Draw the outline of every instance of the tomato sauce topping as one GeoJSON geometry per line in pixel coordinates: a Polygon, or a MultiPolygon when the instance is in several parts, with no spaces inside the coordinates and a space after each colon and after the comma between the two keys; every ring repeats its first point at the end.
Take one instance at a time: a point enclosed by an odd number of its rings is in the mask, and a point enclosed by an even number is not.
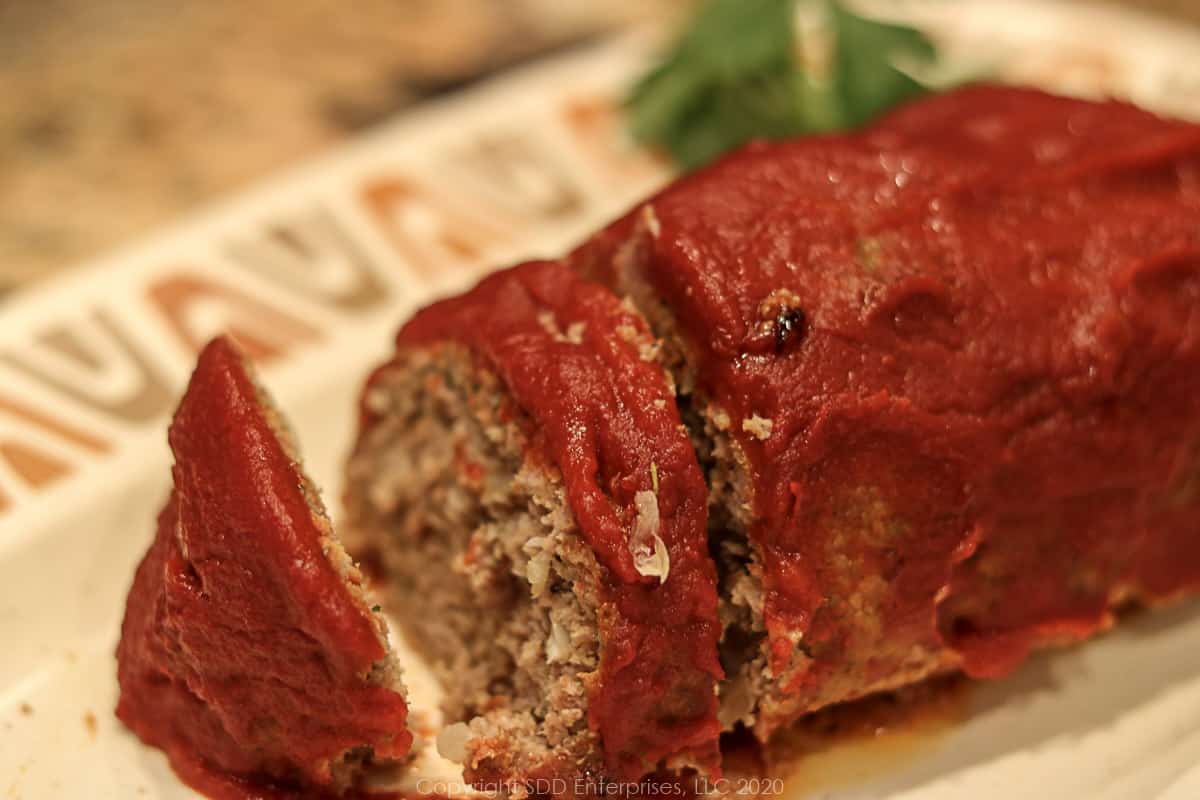
{"type": "Polygon", "coordinates": [[[121,694],[116,714],[146,742],[162,749],[181,778],[215,798],[313,795],[334,785],[331,762],[350,750],[366,747],[376,760],[403,757],[411,742],[403,696],[371,679],[372,670],[385,659],[386,632],[359,595],[351,590],[327,556],[329,530],[310,505],[319,502],[283,443],[236,349],[223,338],[205,347],[168,434],[174,457],[174,489],[159,519],[155,540],[138,569],[128,600],[117,657],[121,694]]]}
{"type": "Polygon", "coordinates": [[[642,319],[603,287],[582,281],[560,263],[532,262],[489,276],[471,291],[421,311],[397,335],[400,349],[448,341],[468,346],[483,365],[497,373],[526,417],[526,430],[537,456],[559,470],[582,538],[590,545],[606,575],[599,621],[602,646],[598,678],[589,693],[589,724],[600,734],[607,769],[615,779],[637,779],[665,759],[685,755],[716,773],[719,763],[715,684],[723,675],[717,658],[718,622],[714,569],[707,553],[706,486],[664,374],[648,350],[654,344],[642,319]],[[655,557],[654,536],[666,550],[667,562],[655,557]],[[645,563],[634,560],[639,550],[645,563]]]}
{"type": "Polygon", "coordinates": [[[1012,669],[1037,642],[1084,636],[1109,622],[1111,606],[1127,596],[1155,599],[1200,587],[1200,240],[1200,126],[1159,118],[1128,105],[1066,99],[1031,90],[977,86],[916,102],[862,133],[753,145],[673,184],[581,247],[571,259],[582,272],[612,285],[629,265],[670,311],[705,397],[728,414],[731,433],[749,458],[756,521],[750,533],[764,563],[765,614],[774,668],[802,710],[904,669],[924,654],[950,647],[972,675],[997,675],[1012,669]]]}

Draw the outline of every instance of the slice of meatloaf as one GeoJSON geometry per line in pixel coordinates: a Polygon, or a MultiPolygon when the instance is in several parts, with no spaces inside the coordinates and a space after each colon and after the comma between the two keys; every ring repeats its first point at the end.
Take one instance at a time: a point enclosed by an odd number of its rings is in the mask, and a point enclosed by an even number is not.
{"type": "Polygon", "coordinates": [[[634,300],[660,339],[710,490],[710,528],[722,599],[723,721],[751,725],[761,738],[806,711],[953,668],[988,677],[1010,671],[1032,647],[1083,637],[1111,623],[1112,609],[1125,601],[1160,602],[1200,587],[1200,196],[1200,128],[1115,103],[1097,104],[1015,89],[974,87],[912,105],[865,133],[752,146],[672,185],[582,246],[569,260],[576,270],[634,300]]]}
{"type": "Polygon", "coordinates": [[[423,310],[399,332],[396,355],[372,375],[362,399],[363,427],[348,468],[348,524],[385,571],[405,635],[429,658],[449,690],[448,718],[464,721],[441,736],[442,752],[464,763],[467,779],[520,793],[551,780],[591,775],[630,781],[658,768],[716,771],[719,756],[716,705],[718,619],[714,570],[706,550],[706,486],[674,403],[674,391],[655,357],[657,345],[640,316],[605,289],[579,280],[561,264],[537,262],[492,275],[467,294],[423,310]]]}
{"type": "Polygon", "coordinates": [[[117,714],[145,742],[163,749],[177,773],[196,788],[216,797],[310,796],[343,790],[353,784],[365,764],[403,758],[411,743],[400,671],[388,648],[385,623],[373,610],[360,573],[335,538],[317,492],[301,470],[294,441],[235,346],[219,338],[205,347],[170,429],[174,488],[159,518],[156,538],[138,569],[129,597],[117,654],[120,697],[117,714]]]}

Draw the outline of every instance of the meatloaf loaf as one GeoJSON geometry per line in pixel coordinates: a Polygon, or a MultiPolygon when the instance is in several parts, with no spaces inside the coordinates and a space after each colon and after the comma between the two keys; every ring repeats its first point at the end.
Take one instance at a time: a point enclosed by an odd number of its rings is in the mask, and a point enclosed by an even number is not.
{"type": "Polygon", "coordinates": [[[910,105],[862,134],[756,145],[677,182],[583,245],[569,259],[579,272],[634,300],[659,338],[710,488],[710,541],[722,582],[722,719],[740,721],[764,738],[802,713],[949,669],[992,677],[1012,670],[1034,646],[1081,639],[1108,625],[1121,604],[1166,602],[1200,584],[1200,126],[1161,119],[1125,104],[1084,102],[1011,88],[973,87],[910,105]]]}
{"type": "Polygon", "coordinates": [[[174,488],[160,516],[156,536],[138,570],[130,592],[117,655],[120,696],[117,715],[145,741],[165,751],[179,776],[210,796],[222,798],[319,796],[348,789],[366,764],[403,758],[413,738],[406,728],[406,704],[398,666],[387,644],[385,623],[373,610],[360,574],[333,535],[318,494],[297,465],[298,456],[290,434],[229,340],[217,339],[204,350],[168,433],[174,457],[174,488]]]}
{"type": "Polygon", "coordinates": [[[639,313],[599,285],[583,282],[561,263],[533,262],[491,276],[470,292],[422,311],[399,332],[396,356],[373,374],[362,397],[362,433],[349,464],[347,504],[350,541],[368,545],[386,572],[390,605],[414,644],[426,655],[450,690],[449,716],[471,724],[442,738],[443,751],[463,762],[468,780],[515,787],[592,773],[632,781],[657,768],[691,767],[714,774],[719,761],[717,703],[719,625],[714,569],[707,552],[707,488],[677,410],[669,377],[656,361],[656,345],[639,313]]]}
{"type": "MultiPolygon", "coordinates": [[[[1200,126],[1157,118],[1124,104],[1077,101],[1020,89],[974,87],[912,104],[864,132],[751,146],[671,185],[559,261],[522,264],[421,312],[398,333],[395,354],[367,380],[347,484],[347,547],[379,570],[391,610],[446,684],[450,721],[438,744],[476,782],[520,793],[542,778],[589,775],[628,780],[659,770],[719,771],[719,733],[744,726],[763,739],[803,713],[953,669],[993,677],[1014,669],[1032,648],[1083,638],[1107,626],[1124,603],[1162,604],[1200,587],[1200,126]]],[[[251,399],[257,395],[225,345],[206,352],[172,430],[177,488],[131,594],[121,648],[122,717],[178,762],[329,786],[349,752],[396,758],[406,746],[402,703],[380,634],[343,559],[315,560],[331,534],[311,491],[251,399]],[[233,621],[255,585],[274,614],[246,618],[269,637],[261,646],[233,621]],[[322,566],[314,572],[286,567],[292,547],[322,566]],[[230,642],[247,642],[248,658],[229,664],[230,642]],[[327,592],[333,621],[309,601],[327,592]],[[179,723],[189,713],[204,722],[196,734],[179,723]]]]}
{"type": "MultiPolygon", "coordinates": [[[[862,133],[755,145],[678,181],[581,245],[563,263],[590,283],[587,297],[651,325],[642,354],[663,367],[708,485],[709,549],[719,577],[722,665],[718,718],[724,730],[744,724],[763,739],[802,713],[953,670],[991,677],[1009,672],[1035,647],[1083,638],[1108,625],[1123,603],[1163,603],[1200,586],[1200,139],[1200,129],[1117,103],[1090,103],[1027,90],[981,86],[919,101],[862,133]]],[[[544,342],[560,339],[556,351],[540,352],[505,316],[528,306],[487,281],[478,290],[424,311],[400,333],[396,358],[373,378],[366,392],[362,438],[349,467],[349,501],[355,534],[380,549],[397,599],[420,592],[438,611],[407,621],[449,678],[452,716],[472,720],[465,750],[469,775],[517,777],[579,710],[524,675],[537,670],[595,680],[592,590],[580,591],[572,547],[545,534],[547,523],[569,528],[582,507],[568,491],[565,504],[530,503],[561,459],[536,442],[548,408],[594,401],[592,383],[562,366],[578,335],[621,337],[562,309],[545,315],[544,342]],[[559,663],[556,628],[513,619],[532,564],[531,592],[566,629],[573,654],[559,663]],[[502,545],[491,520],[514,506],[544,523],[518,522],[502,545]],[[539,380],[516,387],[504,351],[527,357],[539,380]],[[566,596],[539,594],[546,552],[566,596]],[[529,470],[531,457],[550,461],[551,469],[529,470]]],[[[640,531],[627,496],[613,500],[632,543],[640,531]]],[[[589,709],[589,747],[614,745],[589,709]]],[[[647,750],[642,769],[664,752],[647,750]]]]}

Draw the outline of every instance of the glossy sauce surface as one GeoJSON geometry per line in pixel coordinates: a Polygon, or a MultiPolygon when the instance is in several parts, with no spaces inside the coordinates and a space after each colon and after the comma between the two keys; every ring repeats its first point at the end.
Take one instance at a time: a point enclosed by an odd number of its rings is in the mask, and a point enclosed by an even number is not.
{"type": "Polygon", "coordinates": [[[933,654],[978,676],[1005,674],[1037,643],[1081,637],[1108,623],[1110,606],[1128,596],[1153,601],[1200,587],[1200,229],[1200,126],[1158,118],[1127,105],[1068,100],[1029,90],[979,86],[915,102],[862,134],[753,145],[669,187],[578,250],[573,260],[585,272],[615,284],[619,260],[627,257],[669,311],[693,360],[701,394],[727,412],[733,435],[749,458],[755,518],[750,534],[764,560],[766,621],[775,669],[797,713],[899,673],[933,654]]]}
{"type": "Polygon", "coordinates": [[[359,597],[353,596],[322,550],[323,531],[315,521],[298,468],[276,438],[238,354],[228,342],[220,338],[205,348],[170,430],[175,488],[159,519],[156,539],[138,570],[128,601],[117,658],[121,696],[116,714],[146,742],[165,750],[175,771],[190,784],[216,798],[316,796],[331,784],[329,762],[355,746],[372,745],[377,759],[399,758],[410,748],[404,698],[366,678],[373,665],[384,659],[383,630],[359,597]]]}

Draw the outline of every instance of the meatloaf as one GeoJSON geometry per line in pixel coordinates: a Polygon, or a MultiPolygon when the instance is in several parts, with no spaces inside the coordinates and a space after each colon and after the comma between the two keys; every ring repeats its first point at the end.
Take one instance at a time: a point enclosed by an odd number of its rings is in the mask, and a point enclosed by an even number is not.
{"type": "Polygon", "coordinates": [[[411,743],[399,667],[388,647],[385,623],[374,611],[360,573],[334,537],[318,494],[300,469],[293,439],[230,341],[218,338],[204,349],[170,429],[174,487],[158,521],[157,535],[137,571],[129,596],[117,654],[120,695],[117,715],[146,742],[164,750],[177,774],[207,795],[222,798],[319,796],[350,788],[366,765],[403,758],[411,743]]]}
{"type": "MultiPolygon", "coordinates": [[[[858,133],[754,145],[677,181],[558,261],[521,264],[422,311],[399,331],[394,355],[370,376],[360,400],[360,432],[348,465],[346,546],[379,571],[388,606],[447,687],[447,720],[438,745],[478,784],[522,794],[548,778],[636,779],[652,771],[720,770],[719,734],[743,726],[762,739],[809,711],[953,670],[987,678],[1011,672],[1033,648],[1082,639],[1108,626],[1124,604],[1160,605],[1200,588],[1200,128],[1124,106],[982,85],[917,102],[858,133]]],[[[329,786],[352,754],[395,759],[406,747],[403,704],[380,629],[307,484],[227,344],[206,350],[172,430],[176,489],[131,595],[121,648],[122,717],[180,764],[329,786]],[[296,547],[317,570],[289,568],[296,547]],[[232,641],[248,651],[231,664],[232,641]]]]}
{"type": "Polygon", "coordinates": [[[755,145],[677,182],[580,247],[569,260],[580,273],[633,300],[658,336],[710,488],[710,542],[722,585],[722,720],[750,725],[761,738],[812,709],[959,668],[976,677],[1007,674],[1035,647],[1083,638],[1112,623],[1114,609],[1130,602],[1157,604],[1198,588],[1200,573],[1200,126],[1162,119],[1123,103],[1090,103],[1012,88],[974,87],[912,104],[862,134],[755,145]]]}
{"type": "Polygon", "coordinates": [[[420,312],[398,334],[396,356],[371,375],[362,399],[362,432],[349,464],[347,504],[349,533],[385,570],[391,604],[410,641],[424,653],[449,689],[448,717],[465,722],[442,737],[442,752],[463,762],[468,780],[514,789],[592,773],[632,781],[652,770],[691,768],[715,774],[719,762],[716,684],[720,677],[715,571],[707,551],[707,488],[674,402],[671,380],[656,360],[657,345],[636,310],[599,285],[582,281],[561,263],[531,262],[489,277],[473,290],[420,312]]]}

